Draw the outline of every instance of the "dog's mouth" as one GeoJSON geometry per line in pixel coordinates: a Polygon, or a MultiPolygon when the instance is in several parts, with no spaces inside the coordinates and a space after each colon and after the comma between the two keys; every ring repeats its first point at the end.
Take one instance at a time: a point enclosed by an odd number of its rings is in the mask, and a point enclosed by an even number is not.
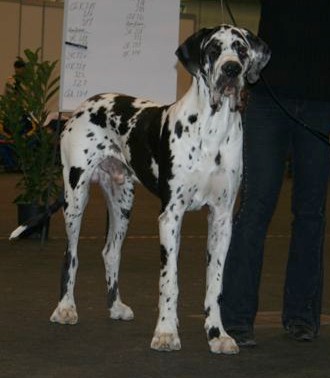
{"type": "Polygon", "coordinates": [[[211,107],[214,112],[219,111],[225,98],[229,98],[230,103],[230,107],[232,110],[236,109],[237,103],[239,102],[240,84],[239,80],[235,79],[229,80],[220,80],[216,88],[212,91],[211,99],[210,97],[211,103],[211,107]]]}
{"type": "Polygon", "coordinates": [[[231,78],[226,77],[228,76],[221,76],[218,82],[218,87],[219,93],[223,96],[227,97],[232,96],[236,96],[239,92],[240,82],[239,77],[231,78]]]}
{"type": "Polygon", "coordinates": [[[227,97],[231,96],[232,95],[237,95],[238,90],[237,86],[233,85],[229,85],[225,86],[225,87],[223,91],[223,95],[227,97]]]}

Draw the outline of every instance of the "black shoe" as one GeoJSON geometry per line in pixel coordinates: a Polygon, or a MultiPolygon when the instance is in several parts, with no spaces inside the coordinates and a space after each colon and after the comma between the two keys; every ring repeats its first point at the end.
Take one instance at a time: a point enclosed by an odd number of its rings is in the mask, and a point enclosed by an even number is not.
{"type": "Polygon", "coordinates": [[[231,329],[232,330],[227,330],[227,333],[235,340],[237,345],[241,347],[253,347],[257,345],[256,341],[255,340],[254,335],[252,331],[245,330],[231,329]]]}
{"type": "Polygon", "coordinates": [[[289,337],[297,341],[304,342],[312,341],[316,337],[316,333],[313,330],[311,326],[299,324],[293,324],[289,326],[288,325],[287,329],[289,337]]]}

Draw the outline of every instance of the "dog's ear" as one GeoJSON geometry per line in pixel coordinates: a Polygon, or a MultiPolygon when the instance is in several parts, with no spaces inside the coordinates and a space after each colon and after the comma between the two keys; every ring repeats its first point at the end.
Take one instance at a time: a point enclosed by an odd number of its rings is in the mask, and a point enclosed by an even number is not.
{"type": "Polygon", "coordinates": [[[212,28],[202,28],[197,32],[192,35],[186,39],[184,43],[180,45],[176,52],[177,57],[190,74],[196,76],[197,72],[201,69],[201,52],[204,38],[208,36],[216,30],[212,28]]]}
{"type": "Polygon", "coordinates": [[[249,44],[252,51],[252,57],[250,66],[247,72],[247,81],[252,84],[256,82],[259,78],[262,70],[267,64],[271,56],[271,51],[267,44],[258,37],[253,34],[253,33],[246,29],[242,29],[245,36],[249,44]]]}

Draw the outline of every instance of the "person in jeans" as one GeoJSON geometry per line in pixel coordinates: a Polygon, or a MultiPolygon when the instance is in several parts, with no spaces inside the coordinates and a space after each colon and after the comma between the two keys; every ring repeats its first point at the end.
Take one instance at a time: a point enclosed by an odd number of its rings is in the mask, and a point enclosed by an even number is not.
{"type": "Polygon", "coordinates": [[[319,334],[322,297],[323,267],[323,247],[325,228],[325,207],[330,168],[330,146],[316,136],[281,109],[270,93],[273,92],[282,105],[295,117],[302,120],[317,133],[330,134],[330,40],[329,36],[330,4],[329,0],[262,0],[261,5],[261,15],[258,34],[269,46],[272,51],[270,62],[263,72],[263,80],[251,88],[249,101],[244,119],[243,175],[240,206],[234,217],[232,239],[225,266],[222,299],[222,317],[227,332],[242,346],[252,346],[256,344],[254,333],[254,322],[258,307],[258,295],[263,259],[265,237],[278,200],[288,156],[292,157],[291,165],[293,182],[291,208],[293,218],[284,289],[282,319],[283,327],[293,339],[300,341],[310,341],[319,334]]]}

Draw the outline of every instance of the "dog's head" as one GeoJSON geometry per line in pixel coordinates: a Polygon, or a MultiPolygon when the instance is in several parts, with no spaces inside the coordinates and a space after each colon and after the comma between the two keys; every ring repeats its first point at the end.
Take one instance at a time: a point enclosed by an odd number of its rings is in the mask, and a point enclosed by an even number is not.
{"type": "Polygon", "coordinates": [[[230,97],[230,105],[232,109],[237,109],[240,105],[240,94],[245,84],[246,79],[249,83],[253,83],[258,80],[260,73],[267,63],[270,57],[270,49],[263,41],[248,30],[235,27],[228,25],[222,25],[218,27],[210,29],[204,28],[191,36],[177,49],[176,54],[183,65],[193,76],[204,81],[209,91],[210,105],[214,111],[220,110],[224,97],[230,97]]]}

